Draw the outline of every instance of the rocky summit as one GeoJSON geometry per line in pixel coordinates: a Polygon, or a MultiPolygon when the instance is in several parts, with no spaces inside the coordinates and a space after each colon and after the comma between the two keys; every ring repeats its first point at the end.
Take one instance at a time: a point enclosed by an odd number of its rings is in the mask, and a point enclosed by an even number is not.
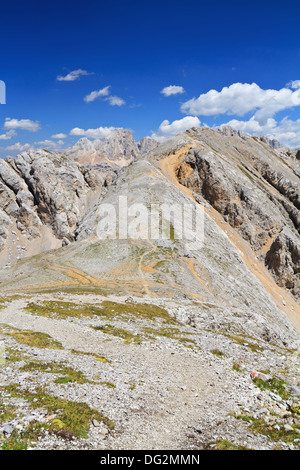
{"type": "Polygon", "coordinates": [[[1,327],[0,410],[0,446],[8,449],[300,449],[300,164],[299,153],[263,137],[251,137],[227,126],[215,130],[204,127],[192,128],[159,144],[149,137],[136,142],[129,130],[118,129],[102,140],[81,139],[65,152],[29,151],[0,161],[0,317],[1,327]],[[191,213],[181,215],[181,208],[197,213],[202,224],[193,229],[193,243],[181,236],[179,220],[192,220],[191,213]],[[119,221],[112,237],[103,236],[106,227],[101,218],[109,209],[119,221]],[[163,236],[152,236],[153,220],[159,220],[164,228],[163,236]],[[139,214],[138,223],[133,223],[134,208],[139,214]],[[133,237],[129,227],[140,233],[133,237]],[[147,218],[140,218],[146,208],[147,218]]]}
{"type": "Polygon", "coordinates": [[[148,137],[143,138],[138,142],[135,141],[133,136],[129,130],[123,129],[116,129],[107,137],[102,140],[96,139],[92,141],[85,137],[80,139],[74,146],[67,149],[64,153],[66,155],[81,163],[89,163],[93,165],[100,164],[109,166],[114,168],[118,168],[126,166],[138,157],[139,154],[147,153],[158,145],[156,141],[148,137]]]}

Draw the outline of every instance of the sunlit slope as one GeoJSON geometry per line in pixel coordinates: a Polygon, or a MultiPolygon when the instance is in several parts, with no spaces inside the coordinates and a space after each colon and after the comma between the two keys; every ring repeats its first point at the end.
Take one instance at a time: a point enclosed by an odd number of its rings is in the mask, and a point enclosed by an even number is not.
{"type": "Polygon", "coordinates": [[[30,258],[19,260],[16,265],[1,272],[1,287],[3,292],[14,291],[34,292],[45,291],[98,292],[105,295],[117,294],[150,297],[160,302],[170,302],[178,308],[185,308],[190,320],[197,322],[203,316],[226,326],[237,323],[242,328],[258,328],[261,335],[270,333],[270,324],[276,332],[293,330],[283,311],[287,308],[291,317],[297,324],[297,306],[285,291],[277,287],[273,279],[266,270],[262,277],[258,275],[261,268],[250,249],[247,258],[244,245],[239,246],[238,241],[244,241],[229,231],[227,225],[223,226],[216,211],[199,205],[188,191],[169,176],[165,176],[160,169],[148,161],[138,161],[122,171],[116,181],[109,189],[99,204],[118,204],[119,197],[128,195],[128,204],[136,202],[150,208],[152,203],[157,207],[168,201],[183,206],[188,204],[197,206],[203,212],[204,238],[198,237],[198,250],[183,240],[176,238],[176,230],[171,231],[171,238],[157,240],[149,238],[140,240],[128,239],[100,240],[97,236],[97,225],[99,221],[99,206],[97,205],[82,222],[78,231],[78,241],[66,247],[30,258]],[[272,292],[273,288],[277,289],[274,296],[272,292]]]}

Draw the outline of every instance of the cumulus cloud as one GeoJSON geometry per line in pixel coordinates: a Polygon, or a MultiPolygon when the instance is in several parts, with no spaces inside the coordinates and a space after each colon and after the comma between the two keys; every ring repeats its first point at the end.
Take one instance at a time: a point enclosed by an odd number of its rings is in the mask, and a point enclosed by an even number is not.
{"type": "Polygon", "coordinates": [[[164,87],[161,91],[160,93],[167,97],[171,96],[172,95],[182,94],[186,92],[182,86],[170,85],[171,86],[164,87]]]}
{"type": "Polygon", "coordinates": [[[29,131],[34,132],[38,131],[41,127],[40,128],[40,124],[38,121],[34,121],[27,119],[20,119],[22,120],[7,118],[6,117],[5,122],[3,128],[6,129],[14,129],[25,130],[29,131]]]}
{"type": "Polygon", "coordinates": [[[271,139],[276,139],[283,145],[293,148],[300,148],[300,119],[294,121],[286,117],[278,122],[273,118],[269,118],[264,123],[260,123],[253,115],[248,121],[232,120],[225,124],[228,125],[235,129],[251,135],[260,136],[265,136],[271,139]]]}
{"type": "Polygon", "coordinates": [[[78,69],[73,71],[72,71],[65,76],[57,76],[57,80],[60,81],[74,81],[79,79],[81,75],[82,76],[88,75],[92,74],[86,71],[87,70],[78,69]]]}
{"type": "Polygon", "coordinates": [[[13,137],[17,135],[17,133],[12,129],[1,135],[0,136],[0,140],[9,140],[13,137]]]}
{"type": "Polygon", "coordinates": [[[63,139],[67,137],[67,135],[63,133],[57,133],[59,134],[55,134],[51,136],[51,138],[58,139],[63,139]]]}
{"type": "Polygon", "coordinates": [[[28,150],[33,150],[38,148],[42,148],[54,150],[60,150],[64,144],[64,141],[60,140],[56,141],[48,140],[47,139],[42,141],[32,143],[32,144],[27,143],[21,144],[23,143],[18,142],[12,145],[6,147],[6,150],[17,152],[22,152],[28,150]]]}
{"type": "Polygon", "coordinates": [[[193,116],[187,116],[179,120],[174,120],[171,124],[168,120],[164,120],[160,125],[157,131],[152,133],[151,137],[157,141],[162,142],[175,135],[192,127],[196,127],[200,126],[201,122],[197,117],[193,116]]]}
{"type": "Polygon", "coordinates": [[[107,86],[103,88],[102,89],[93,91],[89,94],[85,96],[84,101],[86,101],[88,103],[95,101],[98,98],[102,98],[109,95],[110,93],[110,86],[107,86]]]}
{"type": "Polygon", "coordinates": [[[10,146],[6,147],[6,150],[13,151],[24,152],[22,151],[28,150],[33,148],[33,147],[30,143],[22,144],[19,142],[16,143],[10,146]]]}
{"type": "Polygon", "coordinates": [[[34,146],[38,148],[44,148],[54,150],[59,150],[64,145],[64,141],[62,140],[55,141],[49,140],[46,139],[46,140],[34,143],[34,146]]]}
{"type": "Polygon", "coordinates": [[[289,82],[286,86],[292,89],[299,89],[300,87],[300,80],[294,80],[293,82],[293,80],[289,82]]]}
{"type": "Polygon", "coordinates": [[[100,127],[98,128],[85,130],[81,128],[74,128],[70,131],[70,135],[77,136],[84,136],[88,138],[95,139],[102,139],[108,137],[117,128],[113,127],[100,127]]]}
{"type": "Polygon", "coordinates": [[[254,83],[250,84],[235,83],[227,87],[225,87],[219,92],[213,89],[204,94],[202,94],[197,98],[193,98],[182,104],[181,111],[187,114],[211,116],[223,114],[242,116],[249,112],[255,111],[255,116],[257,120],[262,121],[274,116],[278,112],[296,106],[300,106],[300,89],[293,90],[289,88],[283,88],[279,90],[269,89],[263,89],[254,83]]]}

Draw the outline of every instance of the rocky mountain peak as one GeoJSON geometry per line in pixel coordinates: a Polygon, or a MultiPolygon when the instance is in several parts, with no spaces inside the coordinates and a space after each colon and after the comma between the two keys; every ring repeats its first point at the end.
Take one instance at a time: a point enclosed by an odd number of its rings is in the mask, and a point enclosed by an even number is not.
{"type": "Polygon", "coordinates": [[[138,141],[138,147],[139,151],[141,154],[145,154],[150,152],[156,148],[158,147],[159,143],[153,139],[149,137],[144,137],[138,141]]]}
{"type": "Polygon", "coordinates": [[[81,163],[89,163],[93,165],[101,163],[105,163],[114,168],[126,166],[139,156],[140,153],[139,148],[132,134],[128,129],[116,129],[107,137],[102,140],[99,139],[91,140],[85,137],[80,139],[75,145],[67,149],[64,153],[68,156],[81,163]]]}

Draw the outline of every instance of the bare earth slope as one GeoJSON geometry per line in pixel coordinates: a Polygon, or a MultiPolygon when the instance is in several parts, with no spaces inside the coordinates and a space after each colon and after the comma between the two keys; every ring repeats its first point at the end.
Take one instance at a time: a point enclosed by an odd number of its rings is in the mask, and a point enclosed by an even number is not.
{"type": "Polygon", "coordinates": [[[300,251],[299,241],[300,219],[300,163],[294,152],[284,149],[275,150],[262,140],[248,136],[240,136],[236,132],[223,129],[225,134],[204,128],[194,128],[157,148],[155,152],[155,158],[164,158],[165,154],[172,154],[175,149],[184,148],[188,150],[182,159],[177,162],[174,169],[179,182],[193,191],[200,203],[206,201],[221,214],[225,222],[227,222],[247,241],[257,257],[263,261],[280,286],[285,286],[299,299],[300,273],[300,251]]]}

